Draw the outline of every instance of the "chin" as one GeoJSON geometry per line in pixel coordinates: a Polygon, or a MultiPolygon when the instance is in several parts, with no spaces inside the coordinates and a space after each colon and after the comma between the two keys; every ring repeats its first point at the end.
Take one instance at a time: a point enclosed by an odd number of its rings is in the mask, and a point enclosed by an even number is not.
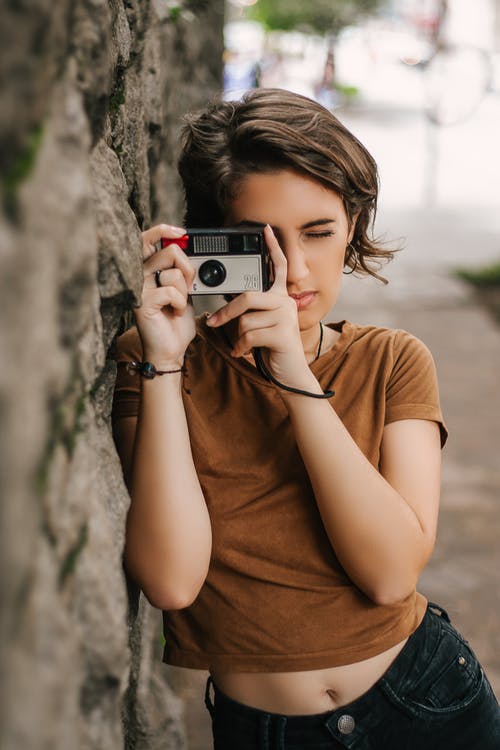
{"type": "Polygon", "coordinates": [[[322,319],[323,316],[313,311],[306,310],[308,311],[298,312],[298,319],[299,329],[303,331],[307,330],[318,324],[322,319]]]}
{"type": "Polygon", "coordinates": [[[304,330],[310,328],[322,321],[326,314],[330,311],[336,301],[334,299],[328,308],[327,306],[316,303],[310,308],[302,311],[298,311],[298,315],[299,329],[304,330]]]}

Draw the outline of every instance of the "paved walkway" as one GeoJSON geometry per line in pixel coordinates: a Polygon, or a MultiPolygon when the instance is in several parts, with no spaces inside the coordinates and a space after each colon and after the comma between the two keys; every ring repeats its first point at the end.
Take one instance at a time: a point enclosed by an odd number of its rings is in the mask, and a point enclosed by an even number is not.
{"type": "MultiPolygon", "coordinates": [[[[341,297],[330,317],[405,329],[423,339],[433,353],[438,369],[442,403],[451,438],[443,453],[443,485],[439,532],[434,554],[421,579],[420,591],[447,608],[455,624],[471,642],[500,696],[500,465],[499,461],[500,431],[500,329],[477,303],[465,285],[453,279],[450,270],[458,265],[476,265],[499,257],[500,251],[498,211],[494,213],[484,178],[481,182],[481,194],[477,195],[476,182],[450,173],[450,165],[466,162],[464,143],[474,140],[481,122],[469,126],[448,136],[442,132],[432,135],[433,143],[421,132],[424,126],[416,113],[408,119],[386,111],[352,115],[350,124],[375,155],[381,167],[382,181],[386,178],[378,232],[387,231],[388,238],[407,236],[406,248],[386,270],[391,282],[386,288],[369,279],[346,278],[341,297]],[[391,157],[391,141],[401,150],[396,159],[407,171],[399,172],[391,157]]],[[[174,670],[178,692],[185,697],[190,750],[206,750],[211,747],[208,716],[202,702],[206,673],[174,670]]],[[[486,156],[483,169],[489,170],[486,156]]]]}
{"type": "Polygon", "coordinates": [[[492,148],[492,124],[500,122],[500,100],[491,97],[472,120],[455,129],[431,129],[418,112],[403,115],[374,109],[349,117],[347,123],[371,149],[380,167],[382,186],[380,219],[376,230],[389,238],[405,237],[405,248],[386,269],[390,284],[385,287],[366,279],[347,277],[332,319],[346,319],[409,330],[428,344],[437,364],[442,404],[451,437],[443,452],[443,484],[438,538],[434,554],[421,578],[420,588],[427,597],[442,604],[471,643],[485,667],[496,693],[500,696],[500,436],[500,329],[465,284],[455,279],[453,269],[460,266],[476,267],[500,259],[500,218],[496,202],[500,185],[497,170],[500,165],[500,149],[492,148]]]}

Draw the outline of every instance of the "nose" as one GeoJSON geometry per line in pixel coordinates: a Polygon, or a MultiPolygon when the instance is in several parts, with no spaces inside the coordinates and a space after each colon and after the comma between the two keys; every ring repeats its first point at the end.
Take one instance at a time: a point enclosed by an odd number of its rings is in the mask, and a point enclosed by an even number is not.
{"type": "Polygon", "coordinates": [[[309,274],[309,269],[307,264],[305,252],[303,250],[298,244],[293,243],[282,248],[287,259],[287,282],[290,284],[294,284],[303,281],[309,274]]]}

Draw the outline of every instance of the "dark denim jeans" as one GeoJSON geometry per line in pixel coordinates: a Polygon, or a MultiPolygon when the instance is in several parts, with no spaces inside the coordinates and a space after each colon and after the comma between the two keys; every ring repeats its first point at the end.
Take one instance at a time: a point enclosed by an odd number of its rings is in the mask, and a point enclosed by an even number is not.
{"type": "Polygon", "coordinates": [[[262,711],[239,703],[225,696],[209,678],[207,682],[205,701],[211,715],[215,750],[330,750],[347,748],[361,750],[500,750],[500,708],[484,673],[468,643],[453,627],[445,610],[430,603],[423,621],[387,671],[369,691],[353,702],[336,710],[320,714],[303,716],[288,716],[262,711]],[[215,702],[210,699],[210,685],[214,688],[215,702]]]}

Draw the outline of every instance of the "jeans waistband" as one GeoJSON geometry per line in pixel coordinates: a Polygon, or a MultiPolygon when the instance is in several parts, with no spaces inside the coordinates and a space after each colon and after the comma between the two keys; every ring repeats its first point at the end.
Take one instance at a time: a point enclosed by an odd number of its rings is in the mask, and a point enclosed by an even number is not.
{"type": "MultiPolygon", "coordinates": [[[[363,713],[368,712],[377,686],[386,683],[393,686],[399,685],[413,673],[413,666],[428,642],[432,641],[436,632],[441,626],[440,620],[450,623],[450,619],[446,611],[439,605],[429,602],[425,616],[419,626],[410,637],[402,650],[393,663],[376,684],[366,693],[347,706],[322,713],[299,716],[295,715],[289,716],[268,712],[242,704],[225,695],[209,677],[207,681],[205,693],[205,704],[212,718],[215,718],[215,706],[210,697],[210,688],[213,688],[218,714],[231,714],[246,718],[260,728],[264,736],[271,731],[277,737],[283,738],[294,731],[304,729],[312,730],[337,721],[349,707],[356,705],[363,713]]],[[[277,747],[283,746],[278,743],[277,747]]]]}
{"type": "Polygon", "coordinates": [[[224,711],[225,709],[242,716],[259,721],[263,715],[269,716],[269,721],[295,728],[321,726],[327,717],[331,715],[332,711],[328,711],[323,713],[310,715],[298,716],[294,715],[290,716],[264,711],[238,702],[223,693],[214,682],[211,676],[207,680],[205,694],[205,704],[212,718],[215,716],[215,707],[210,696],[210,689],[212,686],[217,704],[217,708],[224,711]]]}

